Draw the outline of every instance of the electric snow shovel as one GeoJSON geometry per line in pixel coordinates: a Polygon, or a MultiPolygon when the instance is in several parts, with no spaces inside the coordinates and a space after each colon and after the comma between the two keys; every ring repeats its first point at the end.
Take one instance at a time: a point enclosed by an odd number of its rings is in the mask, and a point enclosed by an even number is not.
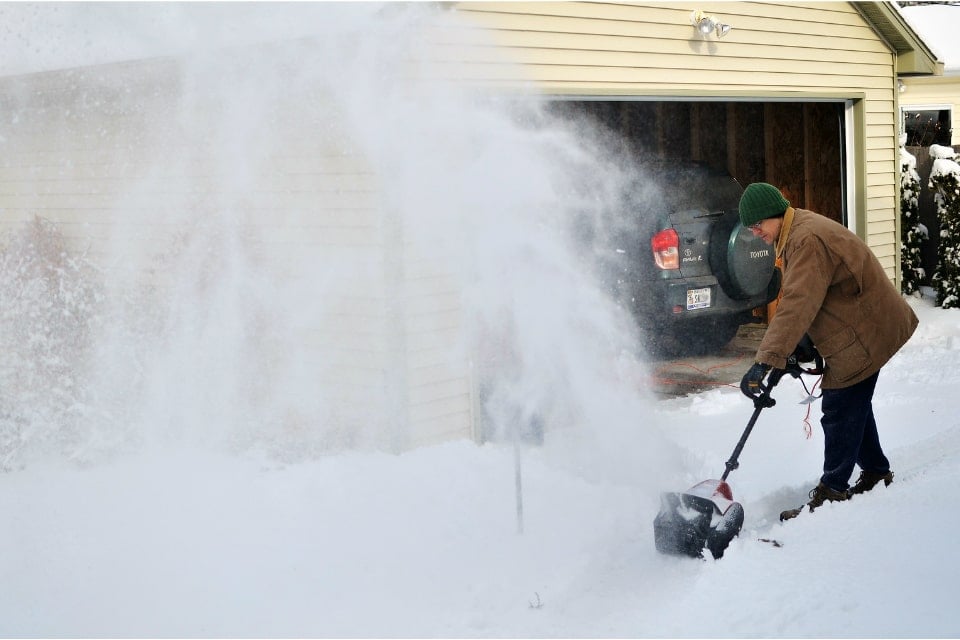
{"type": "Polygon", "coordinates": [[[767,385],[761,385],[762,393],[754,398],[754,411],[730,458],[725,464],[725,470],[719,481],[715,479],[702,481],[684,493],[661,493],[661,509],[654,522],[655,543],[658,552],[702,558],[704,547],[709,550],[715,560],[721,558],[732,539],[740,533],[744,519],[744,511],[741,504],[733,500],[732,492],[726,480],[730,472],[739,467],[738,458],[762,410],[775,405],[775,400],[771,396],[772,390],[787,372],[798,379],[801,373],[819,375],[823,369],[823,360],[816,351],[800,351],[807,346],[803,342],[788,360],[786,370],[772,370],[767,377],[767,385]],[[813,369],[802,369],[799,362],[815,361],[817,366],[813,369]]]}

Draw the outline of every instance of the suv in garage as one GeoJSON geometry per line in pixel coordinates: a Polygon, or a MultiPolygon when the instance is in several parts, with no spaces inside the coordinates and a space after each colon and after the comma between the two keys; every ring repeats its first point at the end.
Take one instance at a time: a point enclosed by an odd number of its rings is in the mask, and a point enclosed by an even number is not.
{"type": "Polygon", "coordinates": [[[697,165],[665,165],[654,170],[627,193],[618,217],[627,221],[627,232],[619,234],[612,276],[618,301],[630,309],[638,320],[648,353],[657,356],[702,354],[719,349],[733,338],[741,324],[757,320],[752,311],[776,298],[780,284],[779,270],[775,268],[775,251],[739,223],[738,209],[742,186],[728,174],[697,165]]]}

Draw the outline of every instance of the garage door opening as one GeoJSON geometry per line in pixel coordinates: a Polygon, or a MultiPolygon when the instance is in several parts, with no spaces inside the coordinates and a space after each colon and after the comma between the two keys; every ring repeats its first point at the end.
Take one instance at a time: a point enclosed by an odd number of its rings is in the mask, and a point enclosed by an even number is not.
{"type": "Polygon", "coordinates": [[[738,224],[739,195],[748,184],[761,181],[776,185],[796,208],[809,209],[848,225],[845,178],[848,171],[845,135],[848,103],[841,101],[797,102],[578,100],[553,101],[550,109],[565,120],[602,130],[611,154],[632,159],[657,186],[658,201],[631,202],[628,229],[616,249],[617,257],[606,278],[619,303],[630,310],[637,319],[646,353],[656,359],[720,353],[746,324],[765,323],[779,293],[779,279],[771,249],[738,224]],[[680,170],[694,163],[717,176],[684,186],[679,183],[680,170]],[[738,274],[763,275],[747,295],[731,285],[738,274]],[[678,209],[672,199],[677,191],[693,194],[678,209]],[[732,184],[727,195],[709,179],[722,185],[723,176],[732,184]],[[659,173],[651,167],[666,168],[659,173]]]}
{"type": "Polygon", "coordinates": [[[759,180],[779,186],[794,207],[810,209],[844,224],[848,224],[846,186],[845,102],[840,101],[776,102],[712,101],[641,101],[625,100],[557,100],[551,107],[564,118],[583,119],[603,126],[618,134],[617,139],[640,161],[698,161],[714,169],[725,170],[744,186],[759,180]]]}

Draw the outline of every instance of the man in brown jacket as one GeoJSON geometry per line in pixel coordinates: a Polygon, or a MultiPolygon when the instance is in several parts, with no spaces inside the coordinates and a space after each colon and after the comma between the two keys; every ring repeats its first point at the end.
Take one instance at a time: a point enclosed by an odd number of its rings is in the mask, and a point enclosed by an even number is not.
{"type": "MultiPolygon", "coordinates": [[[[811,512],[826,501],[839,501],[867,491],[882,481],[888,486],[894,478],[890,465],[881,447],[871,402],[881,367],[908,341],[919,321],[903,299],[868,246],[852,232],[840,224],[810,210],[794,209],[777,188],[764,182],[749,185],[740,199],[739,211],[741,223],[774,247],[783,269],[782,296],[758,350],[755,363],[744,376],[740,387],[749,398],[759,396],[764,378],[771,369],[785,369],[787,359],[807,333],[826,363],[822,384],[822,426],[824,433],[824,471],[817,486],[810,492],[808,505],[811,512]],[[856,464],[862,469],[858,480],[851,489],[849,483],[856,464]]],[[[803,507],[782,512],[781,521],[799,515],[803,507]]]]}

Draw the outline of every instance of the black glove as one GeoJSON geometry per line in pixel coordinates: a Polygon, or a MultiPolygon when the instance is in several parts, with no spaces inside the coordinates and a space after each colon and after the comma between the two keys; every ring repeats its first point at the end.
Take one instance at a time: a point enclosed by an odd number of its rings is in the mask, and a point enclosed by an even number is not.
{"type": "Polygon", "coordinates": [[[811,363],[815,361],[819,354],[808,334],[804,334],[794,351],[792,355],[796,360],[797,363],[811,363]]]}
{"type": "Polygon", "coordinates": [[[761,395],[765,390],[762,385],[763,381],[771,366],[763,363],[755,363],[746,373],[742,378],[740,386],[742,392],[751,399],[755,399],[761,395]]]}

